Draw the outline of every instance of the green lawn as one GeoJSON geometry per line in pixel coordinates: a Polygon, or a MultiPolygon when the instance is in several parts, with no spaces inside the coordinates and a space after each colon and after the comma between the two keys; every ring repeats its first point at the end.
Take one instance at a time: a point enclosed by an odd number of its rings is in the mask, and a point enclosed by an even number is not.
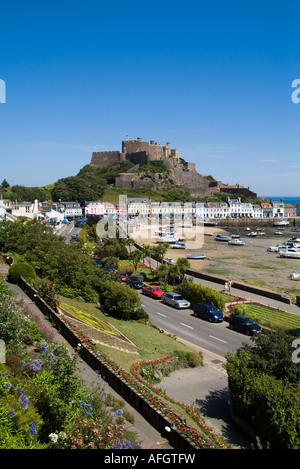
{"type": "Polygon", "coordinates": [[[135,344],[137,347],[139,355],[136,355],[117,350],[107,346],[99,345],[99,348],[104,352],[124,370],[129,371],[132,365],[139,361],[146,360],[151,360],[164,357],[176,350],[189,351],[191,350],[173,337],[160,331],[155,327],[135,321],[122,321],[110,316],[105,315],[97,305],[74,299],[64,298],[60,298],[60,301],[76,308],[94,317],[99,321],[108,322],[135,344]]]}
{"type": "Polygon", "coordinates": [[[289,334],[294,335],[299,335],[300,331],[300,316],[291,313],[280,311],[275,310],[271,308],[265,306],[253,304],[243,304],[244,310],[244,314],[250,317],[262,326],[276,331],[283,331],[289,334]]]}

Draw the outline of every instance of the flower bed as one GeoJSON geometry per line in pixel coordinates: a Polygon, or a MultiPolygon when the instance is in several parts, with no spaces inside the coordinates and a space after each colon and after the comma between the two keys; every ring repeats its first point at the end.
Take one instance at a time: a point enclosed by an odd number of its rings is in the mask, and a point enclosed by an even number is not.
{"type": "MultiPolygon", "coordinates": [[[[215,434],[205,423],[200,417],[199,410],[195,409],[188,405],[182,403],[178,403],[186,410],[200,428],[200,432],[186,425],[184,420],[179,416],[164,402],[160,398],[156,397],[156,393],[172,402],[177,402],[170,397],[166,395],[157,388],[151,385],[139,375],[137,369],[143,362],[137,364],[133,366],[132,371],[134,377],[122,369],[105,354],[97,349],[94,343],[84,336],[80,330],[76,328],[65,318],[64,320],[70,329],[76,334],[82,345],[88,349],[101,361],[110,369],[125,383],[133,388],[144,399],[159,412],[164,415],[179,432],[187,438],[195,447],[200,448],[223,449],[228,448],[228,444],[220,437],[215,434]]],[[[169,356],[156,360],[157,363],[163,360],[168,360],[169,356]]]]}

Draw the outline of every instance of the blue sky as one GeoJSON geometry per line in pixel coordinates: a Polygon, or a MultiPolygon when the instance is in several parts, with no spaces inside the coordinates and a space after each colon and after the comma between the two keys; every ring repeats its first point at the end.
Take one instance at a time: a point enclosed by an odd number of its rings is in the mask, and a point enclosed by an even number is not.
{"type": "Polygon", "coordinates": [[[64,177],[74,175],[85,165],[89,164],[93,150],[121,150],[121,141],[127,137],[131,139],[154,140],[161,144],[170,143],[186,161],[195,162],[198,173],[212,176],[226,183],[248,186],[260,195],[300,196],[300,146],[299,141],[300,105],[291,101],[293,79],[300,79],[300,5],[298,0],[287,2],[262,0],[169,1],[59,1],[13,1],[1,3],[0,54],[0,78],[6,82],[6,103],[0,103],[0,183],[5,177],[10,184],[30,186],[46,185],[64,177]]]}

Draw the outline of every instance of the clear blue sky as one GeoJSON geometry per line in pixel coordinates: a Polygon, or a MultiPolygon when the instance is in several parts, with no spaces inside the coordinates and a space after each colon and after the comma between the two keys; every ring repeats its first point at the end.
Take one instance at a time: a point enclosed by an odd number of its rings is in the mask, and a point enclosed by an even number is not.
{"type": "Polygon", "coordinates": [[[300,196],[300,143],[300,105],[292,102],[292,81],[300,78],[300,1],[294,0],[288,2],[263,0],[210,0],[110,1],[13,1],[1,3],[0,56],[0,78],[6,82],[6,104],[0,104],[0,183],[5,177],[11,185],[39,186],[54,182],[59,178],[74,175],[90,161],[93,150],[121,150],[121,141],[127,137],[131,139],[154,140],[161,144],[170,141],[172,148],[178,148],[183,159],[196,163],[197,172],[205,175],[210,174],[226,183],[249,186],[260,195],[287,196],[300,196]]]}

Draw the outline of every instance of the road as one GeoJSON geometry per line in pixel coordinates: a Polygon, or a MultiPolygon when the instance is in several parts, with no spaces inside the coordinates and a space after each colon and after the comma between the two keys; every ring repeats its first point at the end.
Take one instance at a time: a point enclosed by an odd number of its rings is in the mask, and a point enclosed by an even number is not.
{"type": "MultiPolygon", "coordinates": [[[[247,336],[238,332],[230,330],[227,321],[220,323],[211,323],[202,319],[195,317],[191,309],[178,310],[170,306],[164,304],[159,300],[152,299],[140,293],[142,302],[145,310],[148,314],[151,322],[158,327],[185,342],[192,348],[215,355],[216,357],[224,359],[226,354],[231,351],[235,351],[241,347],[242,343],[251,343],[251,339],[247,336]]],[[[80,228],[74,228],[74,221],[63,228],[61,234],[64,238],[66,243],[69,243],[73,234],[78,233],[80,228]]]]}
{"type": "Polygon", "coordinates": [[[170,306],[164,304],[159,300],[152,299],[140,293],[143,306],[153,324],[167,332],[181,339],[190,345],[207,352],[214,354],[223,359],[227,353],[231,351],[236,351],[244,343],[251,343],[251,339],[247,336],[236,331],[232,331],[229,327],[228,322],[224,321],[220,323],[212,323],[194,316],[192,309],[186,309],[178,310],[170,306]]]}

